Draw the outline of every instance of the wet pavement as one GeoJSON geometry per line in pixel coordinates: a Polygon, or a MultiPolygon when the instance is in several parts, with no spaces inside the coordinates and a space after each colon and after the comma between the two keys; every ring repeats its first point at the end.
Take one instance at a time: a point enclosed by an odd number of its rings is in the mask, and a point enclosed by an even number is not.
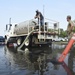
{"type": "Polygon", "coordinates": [[[54,61],[54,59],[58,59],[61,54],[63,51],[65,47],[65,45],[59,45],[53,44],[52,47],[47,47],[31,48],[26,48],[22,50],[18,50],[17,48],[9,48],[6,46],[0,46],[0,75],[75,75],[75,47],[73,47],[66,57],[63,63],[61,64],[56,64],[51,62],[52,58],[54,61]]]}

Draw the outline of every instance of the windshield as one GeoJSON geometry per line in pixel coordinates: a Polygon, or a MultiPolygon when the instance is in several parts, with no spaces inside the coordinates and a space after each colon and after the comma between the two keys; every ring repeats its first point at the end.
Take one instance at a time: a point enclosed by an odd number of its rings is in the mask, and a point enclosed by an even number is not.
{"type": "Polygon", "coordinates": [[[11,28],[12,24],[8,24],[7,23],[6,28],[7,31],[11,30],[11,28]]]}

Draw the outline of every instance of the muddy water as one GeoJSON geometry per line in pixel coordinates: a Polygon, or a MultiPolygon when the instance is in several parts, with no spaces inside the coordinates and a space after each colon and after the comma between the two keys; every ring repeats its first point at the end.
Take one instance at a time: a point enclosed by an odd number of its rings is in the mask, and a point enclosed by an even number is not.
{"type": "Polygon", "coordinates": [[[17,48],[9,48],[5,46],[0,46],[0,75],[75,75],[75,47],[73,47],[66,57],[63,63],[61,64],[56,64],[56,62],[52,63],[51,60],[54,59],[52,60],[58,59],[58,58],[61,54],[63,51],[65,47],[65,45],[57,45],[53,44],[52,47],[47,47],[31,48],[26,48],[22,50],[18,50],[17,48]]]}

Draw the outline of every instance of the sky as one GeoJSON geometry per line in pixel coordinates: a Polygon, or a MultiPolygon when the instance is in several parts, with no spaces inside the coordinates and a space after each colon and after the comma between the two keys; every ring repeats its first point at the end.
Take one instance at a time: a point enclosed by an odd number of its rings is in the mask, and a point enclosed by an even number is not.
{"type": "Polygon", "coordinates": [[[51,19],[59,22],[59,27],[64,29],[65,31],[67,27],[67,25],[66,16],[69,15],[71,15],[73,21],[75,18],[75,7],[74,9],[75,5],[75,0],[0,0],[0,35],[3,35],[4,37],[6,24],[10,23],[9,22],[9,18],[11,18],[11,23],[18,23],[28,20],[33,19],[35,15],[35,11],[38,9],[39,11],[43,13],[43,5],[44,7],[44,12],[45,18],[51,19]]]}

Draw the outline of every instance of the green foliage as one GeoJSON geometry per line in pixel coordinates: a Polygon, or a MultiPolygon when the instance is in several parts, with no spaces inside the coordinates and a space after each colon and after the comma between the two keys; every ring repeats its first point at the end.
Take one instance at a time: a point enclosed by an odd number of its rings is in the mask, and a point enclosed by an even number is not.
{"type": "MultiPolygon", "coordinates": [[[[63,38],[67,36],[67,32],[62,30],[59,35],[59,37],[62,37],[63,38]]],[[[59,30],[48,29],[48,32],[58,32],[59,34],[59,30]]]]}
{"type": "Polygon", "coordinates": [[[75,32],[75,27],[74,25],[73,32],[75,32]]]}
{"type": "Polygon", "coordinates": [[[49,29],[48,28],[48,32],[51,32],[53,30],[49,29]]]}
{"type": "Polygon", "coordinates": [[[59,37],[63,37],[63,38],[67,36],[67,32],[66,31],[62,31],[62,33],[61,31],[59,37]]]}

